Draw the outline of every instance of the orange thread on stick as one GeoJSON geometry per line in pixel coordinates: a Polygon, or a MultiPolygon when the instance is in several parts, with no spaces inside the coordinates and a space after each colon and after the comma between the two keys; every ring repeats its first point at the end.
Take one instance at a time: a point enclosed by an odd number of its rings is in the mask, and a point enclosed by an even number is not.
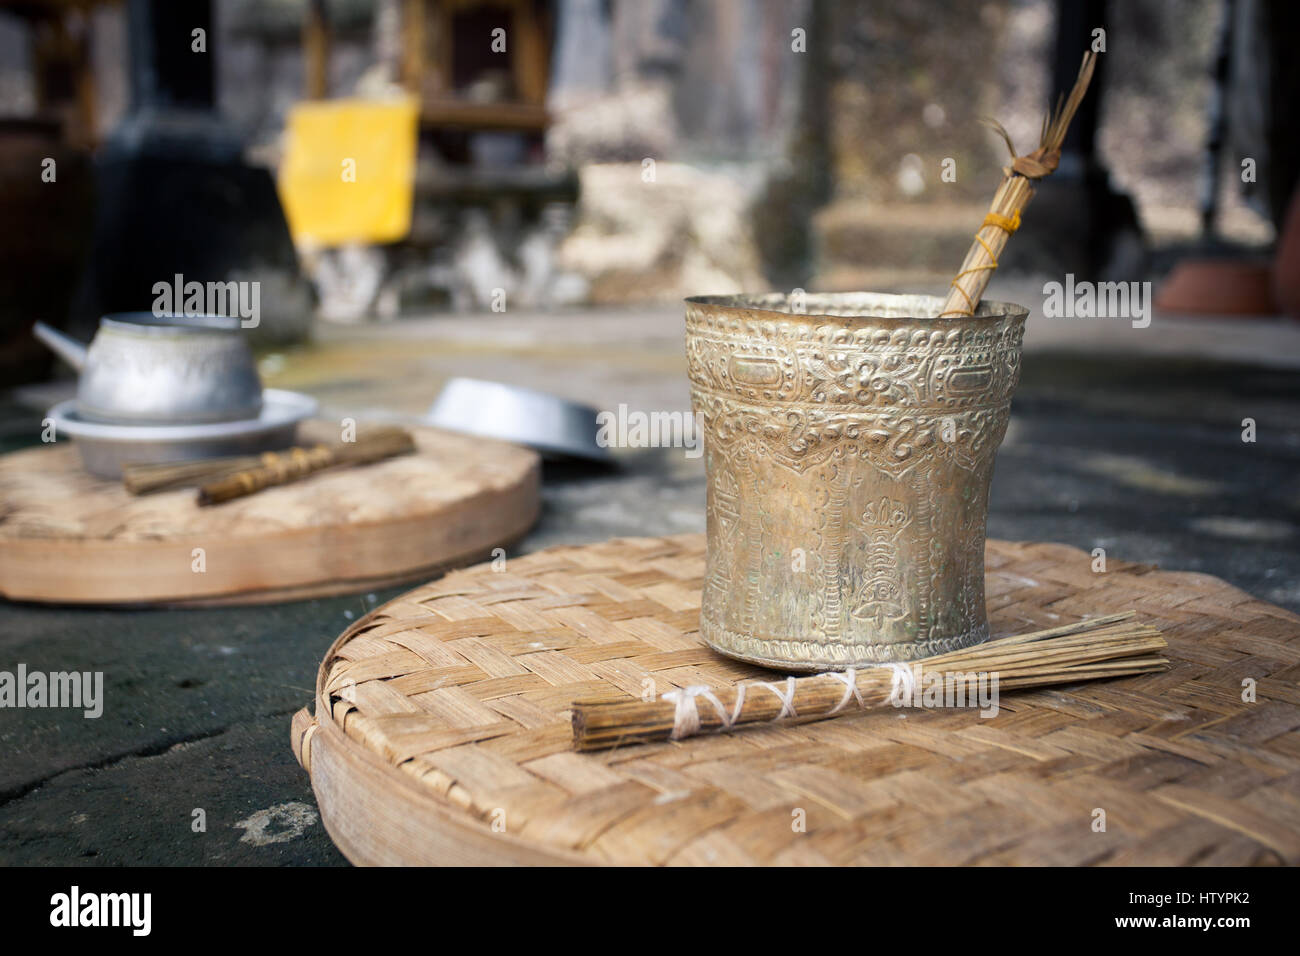
{"type": "MultiPolygon", "coordinates": [[[[1000,134],[1012,157],[1012,164],[1004,169],[1003,183],[994,199],[994,209],[985,216],[980,229],[996,228],[1003,231],[1002,246],[1019,227],[1021,210],[1033,194],[1033,184],[1054,171],[1059,165],[1062,147],[1069,125],[1085,94],[1095,69],[1097,54],[1090,52],[1084,55],[1076,81],[1067,98],[1063,98],[1044,121],[1038,147],[1027,155],[1018,156],[1011,138],[1000,124],[990,121],[989,125],[1000,134]]],[[[998,266],[989,244],[978,234],[963,263],[963,270],[951,283],[939,317],[972,317],[992,273],[998,266]],[[966,281],[967,289],[958,285],[966,281]]]]}
{"type": "MultiPolygon", "coordinates": [[[[984,238],[977,232],[974,237],[987,253],[990,261],[970,267],[958,273],[950,283],[951,287],[957,290],[967,302],[967,310],[945,310],[941,317],[953,315],[962,316],[973,316],[975,304],[959,283],[967,275],[981,271],[998,269],[998,264],[995,253],[984,238]]],[[[1017,211],[1014,220],[991,213],[985,219],[983,226],[992,225],[1013,233],[1019,226],[1019,215],[1017,211]],[[995,217],[1002,222],[990,222],[991,217],[995,217]]]]}
{"type": "Polygon", "coordinates": [[[981,228],[988,226],[993,226],[1001,229],[1010,234],[1016,232],[1021,225],[1020,212],[1017,208],[1012,217],[1007,217],[991,211],[985,217],[981,228]]]}

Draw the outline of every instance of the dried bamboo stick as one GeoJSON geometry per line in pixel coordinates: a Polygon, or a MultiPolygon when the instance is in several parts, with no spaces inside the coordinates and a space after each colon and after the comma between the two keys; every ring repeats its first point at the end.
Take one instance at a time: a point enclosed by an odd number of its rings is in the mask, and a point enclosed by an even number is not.
{"type": "Polygon", "coordinates": [[[1136,613],[1131,611],[997,640],[910,663],[873,666],[813,676],[772,681],[752,681],[725,688],[691,687],[675,690],[655,701],[575,701],[572,716],[575,750],[586,751],[656,740],[679,739],[701,732],[728,731],[753,723],[820,720],[840,714],[910,702],[927,679],[974,692],[979,682],[996,680],[997,690],[1067,683],[1161,671],[1168,663],[1160,654],[1168,646],[1157,628],[1132,621],[1136,613]]]}
{"type": "Polygon", "coordinates": [[[1089,51],[1084,56],[1076,82],[1069,95],[1044,122],[1038,148],[1025,156],[1018,156],[1005,129],[994,124],[1005,140],[1012,157],[1012,164],[1003,170],[1004,178],[956,276],[952,281],[940,316],[972,316],[997,266],[998,258],[1012,235],[1019,227],[1021,213],[1034,194],[1034,182],[1054,172],[1060,160],[1060,151],[1070,123],[1087,90],[1095,68],[1095,53],[1089,51]]]}
{"type": "Polygon", "coordinates": [[[312,473],[332,467],[370,463],[414,451],[414,440],[410,433],[400,428],[385,427],[357,437],[357,441],[317,445],[311,448],[294,448],[282,453],[268,453],[260,456],[255,465],[204,484],[199,488],[198,505],[203,506],[215,504],[254,493],[264,488],[296,481],[312,473]]]}

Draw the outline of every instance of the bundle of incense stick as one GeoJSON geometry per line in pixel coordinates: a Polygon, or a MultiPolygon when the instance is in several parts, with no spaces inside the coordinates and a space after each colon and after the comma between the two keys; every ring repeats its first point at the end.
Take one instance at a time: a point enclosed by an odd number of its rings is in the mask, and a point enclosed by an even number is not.
{"type": "Polygon", "coordinates": [[[195,485],[257,466],[261,460],[260,455],[250,455],[175,462],[151,463],[126,463],[122,469],[122,479],[125,490],[134,495],[141,495],[195,485]]]}
{"type": "Polygon", "coordinates": [[[1053,172],[1059,163],[1061,149],[1070,123],[1086,92],[1095,68],[1095,53],[1086,53],[1072,91],[1043,122],[1038,148],[1024,156],[1017,156],[1015,147],[1005,129],[995,123],[990,124],[1001,134],[1011,154],[1012,164],[1004,169],[1004,178],[966,256],[961,269],[951,284],[940,316],[969,316],[973,314],[998,264],[997,258],[1019,226],[1021,213],[1033,195],[1035,182],[1053,172]]]}
{"type": "Polygon", "coordinates": [[[267,487],[289,483],[321,470],[342,466],[364,464],[415,451],[415,443],[410,433],[400,428],[382,428],[358,436],[356,441],[317,445],[311,448],[294,448],[278,453],[267,453],[261,456],[256,465],[203,484],[199,489],[198,505],[208,506],[251,494],[267,487]]]}
{"type": "Polygon", "coordinates": [[[699,733],[730,731],[747,725],[775,722],[808,722],[868,709],[915,704],[924,687],[938,681],[955,691],[955,698],[973,705],[995,676],[997,690],[1070,683],[1163,670],[1169,662],[1159,654],[1168,646],[1157,628],[1133,621],[1137,612],[1129,611],[990,642],[909,663],[870,666],[807,677],[768,681],[750,681],[728,687],[691,686],[670,692],[653,702],[574,702],[572,717],[575,750],[588,751],[658,740],[679,739],[699,733]]]}
{"type": "Polygon", "coordinates": [[[293,480],[323,468],[352,464],[362,464],[412,451],[415,445],[410,434],[401,428],[383,427],[362,431],[355,441],[294,448],[279,452],[168,463],[128,464],[123,467],[123,484],[129,492],[136,495],[201,484],[211,500],[200,499],[200,504],[208,504],[253,492],[260,488],[293,480]]]}

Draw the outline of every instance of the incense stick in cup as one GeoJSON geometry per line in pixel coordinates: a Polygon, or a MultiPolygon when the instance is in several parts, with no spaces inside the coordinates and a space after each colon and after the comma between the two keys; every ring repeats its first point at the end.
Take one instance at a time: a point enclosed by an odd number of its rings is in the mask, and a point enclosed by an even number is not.
{"type": "Polygon", "coordinates": [[[572,717],[575,750],[587,751],[646,742],[679,739],[706,732],[728,732],[750,725],[775,722],[805,722],[912,701],[929,674],[974,699],[981,681],[996,677],[998,690],[1068,683],[1161,671],[1168,663],[1160,654],[1168,646],[1156,628],[1132,621],[1136,612],[1130,611],[993,641],[914,662],[859,668],[808,677],[746,682],[730,687],[692,686],[671,691],[654,702],[574,702],[572,717]]]}
{"type": "Polygon", "coordinates": [[[1059,163],[1061,148],[1070,124],[1087,90],[1095,68],[1096,53],[1088,52],[1083,59],[1075,85],[1069,95],[1044,122],[1038,148],[1023,156],[1018,156],[1009,136],[1001,126],[992,124],[1003,137],[1012,156],[1012,164],[1004,169],[1004,178],[964,260],[960,271],[952,281],[940,317],[972,316],[998,264],[998,258],[1012,235],[1019,228],[1021,214],[1033,195],[1035,182],[1053,172],[1059,163]]]}

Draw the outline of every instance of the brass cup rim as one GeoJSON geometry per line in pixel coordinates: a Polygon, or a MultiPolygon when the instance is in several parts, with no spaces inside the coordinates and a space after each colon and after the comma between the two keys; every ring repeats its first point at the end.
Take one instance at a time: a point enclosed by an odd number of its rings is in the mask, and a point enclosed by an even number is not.
{"type": "Polygon", "coordinates": [[[790,306],[793,294],[773,292],[752,294],[703,295],[687,297],[684,301],[688,305],[735,313],[745,313],[771,321],[787,321],[814,322],[852,328],[926,324],[940,329],[1000,320],[1024,322],[1030,311],[1017,303],[981,300],[974,316],[938,317],[945,300],[939,296],[866,292],[824,293],[806,293],[803,299],[804,310],[796,312],[790,306]]]}

